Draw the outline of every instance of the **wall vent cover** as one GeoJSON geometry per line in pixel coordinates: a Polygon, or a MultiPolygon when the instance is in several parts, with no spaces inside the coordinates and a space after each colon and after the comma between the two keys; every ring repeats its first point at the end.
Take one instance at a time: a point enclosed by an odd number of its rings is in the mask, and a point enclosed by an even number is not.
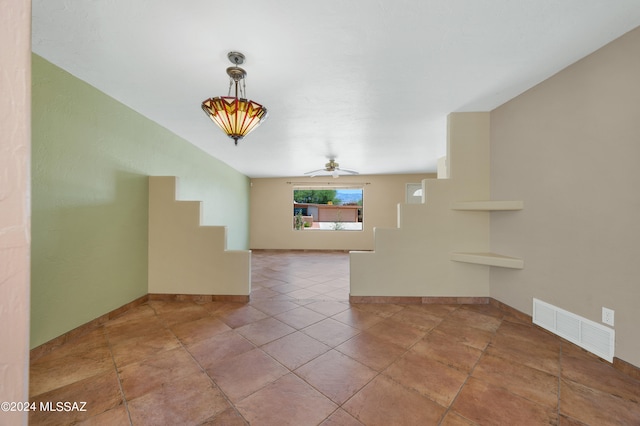
{"type": "Polygon", "coordinates": [[[613,362],[615,343],[615,331],[612,329],[547,303],[534,298],[533,301],[533,323],[583,348],[608,361],[613,362]]]}

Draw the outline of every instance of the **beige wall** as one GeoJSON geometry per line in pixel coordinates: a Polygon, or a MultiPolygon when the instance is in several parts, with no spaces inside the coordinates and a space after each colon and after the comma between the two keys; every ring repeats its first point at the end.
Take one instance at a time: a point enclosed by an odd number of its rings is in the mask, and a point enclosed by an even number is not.
{"type": "Polygon", "coordinates": [[[405,200],[405,183],[420,183],[423,179],[436,177],[432,174],[414,174],[412,175],[377,175],[345,176],[335,179],[328,177],[273,178],[251,179],[250,248],[255,249],[307,249],[330,250],[373,250],[373,228],[378,227],[397,227],[397,205],[405,200]],[[335,185],[354,183],[369,183],[364,188],[364,231],[294,231],[292,224],[293,185],[286,182],[300,182],[313,184],[324,183],[335,185]]]}
{"type": "MultiPolygon", "coordinates": [[[[30,116],[31,71],[30,60],[30,32],[31,2],[24,0],[0,3],[0,94],[0,172],[0,259],[0,343],[0,401],[28,401],[29,319],[29,275],[30,219],[29,194],[30,116]]],[[[27,412],[0,412],[0,424],[27,424],[27,412]]]]}
{"type": "Polygon", "coordinates": [[[251,254],[249,250],[227,250],[227,228],[223,226],[203,226],[201,218],[202,214],[202,203],[198,201],[179,201],[179,180],[172,176],[151,176],[149,181],[148,292],[154,294],[233,295],[248,296],[250,292],[251,254]]]}
{"type": "Polygon", "coordinates": [[[375,250],[369,252],[355,251],[350,254],[350,295],[355,296],[462,297],[489,297],[489,266],[452,261],[451,252],[484,253],[489,252],[489,213],[485,211],[459,211],[452,208],[457,202],[484,201],[489,200],[489,113],[453,113],[448,118],[448,158],[450,179],[429,179],[422,182],[426,197],[425,204],[409,204],[399,205],[399,228],[377,229],[375,233],[375,250]]]}
{"type": "Polygon", "coordinates": [[[497,109],[491,113],[491,186],[493,199],[523,199],[526,208],[517,215],[499,212],[491,214],[491,242],[493,250],[513,253],[525,258],[526,268],[515,272],[492,268],[490,280],[491,296],[530,315],[534,297],[600,323],[602,306],[615,309],[616,350],[614,356],[640,367],[640,199],[640,28],[634,30],[497,109]]]}

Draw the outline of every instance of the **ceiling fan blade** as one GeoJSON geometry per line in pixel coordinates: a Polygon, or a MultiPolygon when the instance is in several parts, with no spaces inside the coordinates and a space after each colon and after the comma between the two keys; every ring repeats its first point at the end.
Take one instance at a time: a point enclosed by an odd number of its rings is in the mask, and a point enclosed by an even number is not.
{"type": "Polygon", "coordinates": [[[358,175],[359,173],[359,172],[352,170],[339,168],[338,170],[343,173],[358,175]]]}
{"type": "Polygon", "coordinates": [[[322,172],[327,171],[324,169],[317,169],[319,170],[315,170],[303,173],[306,175],[314,175],[314,176],[320,172],[322,172]]]}

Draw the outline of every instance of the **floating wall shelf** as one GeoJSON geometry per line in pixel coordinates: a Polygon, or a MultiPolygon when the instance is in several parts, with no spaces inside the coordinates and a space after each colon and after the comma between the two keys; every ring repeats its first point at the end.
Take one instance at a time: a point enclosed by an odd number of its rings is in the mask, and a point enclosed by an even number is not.
{"type": "Polygon", "coordinates": [[[521,269],[524,267],[524,261],[519,258],[510,257],[494,253],[478,252],[452,252],[449,258],[454,261],[484,265],[500,267],[506,268],[521,269]]]}
{"type": "MultiPolygon", "coordinates": [[[[484,253],[480,252],[476,253],[454,252],[450,257],[453,261],[516,269],[522,269],[524,265],[524,261],[520,258],[510,257],[494,253],[484,253]]],[[[524,205],[523,201],[503,201],[486,200],[482,201],[474,201],[456,202],[452,204],[451,209],[461,211],[482,211],[486,212],[497,211],[513,211],[522,210],[524,205]]]]}
{"type": "Polygon", "coordinates": [[[523,201],[467,201],[465,202],[457,202],[452,205],[451,209],[454,210],[479,211],[506,211],[523,210],[523,201]]]}

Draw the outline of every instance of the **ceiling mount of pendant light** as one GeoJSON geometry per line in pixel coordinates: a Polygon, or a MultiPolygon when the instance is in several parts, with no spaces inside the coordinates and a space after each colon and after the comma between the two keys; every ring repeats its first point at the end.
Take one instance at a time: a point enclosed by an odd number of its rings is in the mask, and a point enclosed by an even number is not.
{"type": "Polygon", "coordinates": [[[226,70],[230,78],[230,83],[228,96],[223,96],[206,99],[202,104],[202,108],[212,121],[218,126],[231,138],[235,141],[235,146],[239,140],[246,136],[266,119],[268,115],[267,109],[259,103],[246,99],[245,88],[245,78],[247,74],[245,70],[238,66],[244,63],[245,57],[242,53],[236,52],[229,52],[227,56],[234,65],[230,67],[226,70]],[[235,96],[231,95],[232,86],[235,90],[235,96]]]}

